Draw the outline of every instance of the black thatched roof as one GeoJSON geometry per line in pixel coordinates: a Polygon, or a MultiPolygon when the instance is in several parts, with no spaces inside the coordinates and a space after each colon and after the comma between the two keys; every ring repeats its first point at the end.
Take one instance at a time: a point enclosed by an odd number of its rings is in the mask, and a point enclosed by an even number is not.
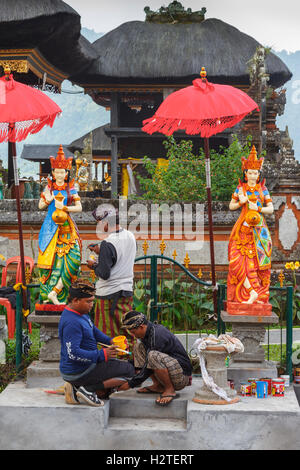
{"type": "MultiPolygon", "coordinates": [[[[25,144],[21,154],[21,158],[27,160],[35,162],[43,162],[49,159],[51,155],[56,158],[60,145],[46,145],[48,144],[40,145],[35,145],[25,144]]],[[[63,145],[63,150],[66,158],[70,157],[75,155],[70,151],[66,145],[63,145]]]]}
{"type": "MultiPolygon", "coordinates": [[[[110,127],[110,124],[106,124],[91,131],[93,136],[92,143],[92,151],[93,155],[110,155],[111,151],[111,139],[106,135],[105,130],[110,127]]],[[[78,151],[82,152],[84,145],[84,140],[89,137],[90,133],[89,131],[88,133],[81,137],[75,140],[70,144],[68,145],[68,149],[73,152],[78,151]]]]}
{"type": "Polygon", "coordinates": [[[84,38],[80,34],[81,28],[80,15],[68,5],[64,2],[60,0],[1,0],[0,5],[0,44],[1,49],[16,49],[37,48],[47,60],[57,68],[68,75],[74,74],[87,67],[96,56],[93,46],[84,38]]]}
{"type": "MultiPolygon", "coordinates": [[[[182,24],[162,24],[138,21],[127,22],[106,34],[92,44],[99,57],[85,73],[70,77],[72,81],[79,84],[121,83],[167,83],[176,81],[180,83],[187,82],[198,76],[202,66],[206,68],[209,80],[222,83],[249,84],[249,75],[247,69],[247,63],[252,57],[259,43],[253,38],[234,27],[218,19],[210,18],[200,23],[182,24]]],[[[273,53],[269,53],[266,60],[267,71],[270,75],[270,85],[277,87],[282,85],[293,76],[285,64],[273,53]]]]}

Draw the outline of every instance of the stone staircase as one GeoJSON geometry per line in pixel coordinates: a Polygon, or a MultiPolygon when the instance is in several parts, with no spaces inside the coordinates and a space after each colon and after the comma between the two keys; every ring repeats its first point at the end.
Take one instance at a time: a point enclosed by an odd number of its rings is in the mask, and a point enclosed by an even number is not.
{"type": "Polygon", "coordinates": [[[139,394],[134,390],[130,390],[125,392],[112,394],[110,398],[110,406],[108,424],[108,429],[117,430],[134,430],[138,429],[142,430],[156,430],[184,431],[187,427],[187,404],[191,394],[186,390],[181,393],[179,397],[166,407],[159,406],[155,402],[158,394],[147,394],[145,395],[139,394]]]}

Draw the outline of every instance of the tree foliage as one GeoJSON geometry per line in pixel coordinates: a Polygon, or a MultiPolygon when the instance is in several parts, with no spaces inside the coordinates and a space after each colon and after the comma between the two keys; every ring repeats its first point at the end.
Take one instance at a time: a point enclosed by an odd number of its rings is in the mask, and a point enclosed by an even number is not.
{"type": "MultiPolygon", "coordinates": [[[[178,144],[172,135],[164,143],[167,153],[169,165],[161,167],[148,157],[144,157],[144,164],[149,175],[146,177],[136,175],[144,192],[142,198],[156,202],[161,201],[190,202],[195,201],[204,202],[206,199],[206,187],[205,158],[204,151],[202,148],[197,156],[193,152],[192,140],[181,140],[178,144]]],[[[248,136],[245,144],[241,145],[235,135],[232,142],[228,147],[220,146],[219,152],[211,149],[210,153],[211,163],[211,176],[212,194],[213,200],[226,201],[230,200],[233,192],[237,186],[239,178],[242,178],[241,161],[241,156],[246,156],[250,153],[252,137],[248,136]]]]}

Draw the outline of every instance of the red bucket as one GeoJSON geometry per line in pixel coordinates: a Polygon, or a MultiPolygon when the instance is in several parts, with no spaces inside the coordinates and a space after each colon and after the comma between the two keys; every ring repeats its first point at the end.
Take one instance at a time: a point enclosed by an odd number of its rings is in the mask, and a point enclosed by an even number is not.
{"type": "Polygon", "coordinates": [[[268,396],[271,396],[272,394],[272,379],[270,378],[261,378],[260,380],[268,383],[268,396]]]}
{"type": "Polygon", "coordinates": [[[279,379],[279,378],[277,379],[272,379],[272,394],[273,396],[282,397],[284,396],[285,383],[284,379],[279,379]]]}
{"type": "Polygon", "coordinates": [[[240,393],[241,396],[251,396],[252,392],[252,387],[251,383],[245,382],[241,382],[240,393]]]}

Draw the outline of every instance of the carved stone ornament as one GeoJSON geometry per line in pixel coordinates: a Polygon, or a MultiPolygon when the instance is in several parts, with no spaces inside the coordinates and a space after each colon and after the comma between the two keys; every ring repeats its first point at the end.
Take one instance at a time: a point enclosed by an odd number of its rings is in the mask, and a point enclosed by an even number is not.
{"type": "Polygon", "coordinates": [[[167,7],[163,6],[156,11],[152,11],[147,5],[144,9],[145,14],[146,12],[146,21],[150,22],[161,23],[173,23],[180,22],[184,23],[195,22],[202,22],[205,18],[206,8],[204,7],[199,11],[194,12],[189,8],[185,9],[181,3],[175,0],[176,1],[171,2],[167,7]]]}

